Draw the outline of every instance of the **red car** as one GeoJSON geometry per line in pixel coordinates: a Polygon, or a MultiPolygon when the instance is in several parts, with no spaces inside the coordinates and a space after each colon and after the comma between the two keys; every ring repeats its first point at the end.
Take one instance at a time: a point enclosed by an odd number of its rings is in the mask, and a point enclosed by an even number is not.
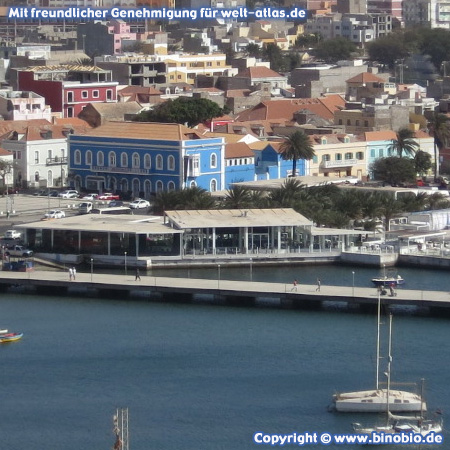
{"type": "Polygon", "coordinates": [[[120,200],[120,196],[112,193],[103,193],[96,198],[99,200],[120,200]]]}

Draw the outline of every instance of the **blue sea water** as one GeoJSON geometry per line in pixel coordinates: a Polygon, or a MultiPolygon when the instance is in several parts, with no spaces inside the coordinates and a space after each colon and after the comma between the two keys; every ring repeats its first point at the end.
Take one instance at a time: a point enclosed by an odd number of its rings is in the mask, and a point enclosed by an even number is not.
{"type": "MultiPolygon", "coordinates": [[[[200,302],[188,305],[153,302],[143,298],[131,298],[126,300],[79,297],[48,297],[10,292],[0,296],[1,327],[26,333],[21,341],[0,346],[3,378],[0,388],[0,398],[3,412],[0,424],[2,448],[10,450],[78,449],[107,449],[113,446],[112,417],[117,407],[129,407],[130,450],[243,450],[261,448],[253,442],[253,433],[351,432],[351,423],[355,421],[372,424],[377,416],[328,413],[327,408],[334,391],[372,388],[375,381],[375,360],[376,320],[373,315],[347,312],[282,310],[274,307],[242,308],[210,305],[200,302]]],[[[393,381],[426,381],[426,394],[430,410],[438,408],[446,412],[449,406],[448,367],[450,361],[449,318],[415,317],[404,311],[394,317],[393,381]]],[[[311,276],[319,270],[330,280],[333,270],[312,268],[311,276]]],[[[333,449],[352,449],[351,445],[329,445],[333,449]]],[[[255,270],[253,276],[266,278],[270,275],[255,270]]],[[[445,287],[444,272],[440,272],[441,286],[445,287]]]]}

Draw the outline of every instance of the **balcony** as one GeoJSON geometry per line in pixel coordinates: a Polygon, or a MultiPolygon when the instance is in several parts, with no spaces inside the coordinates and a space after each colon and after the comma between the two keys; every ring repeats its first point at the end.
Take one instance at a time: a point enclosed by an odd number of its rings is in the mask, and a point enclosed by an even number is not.
{"type": "Polygon", "coordinates": [[[67,164],[68,160],[68,158],[66,157],[60,157],[56,156],[51,158],[46,158],[46,164],[47,166],[58,165],[62,165],[67,164]]]}
{"type": "Polygon", "coordinates": [[[353,166],[359,163],[357,159],[344,159],[344,160],[324,161],[320,165],[324,168],[331,168],[344,167],[353,166]]]}

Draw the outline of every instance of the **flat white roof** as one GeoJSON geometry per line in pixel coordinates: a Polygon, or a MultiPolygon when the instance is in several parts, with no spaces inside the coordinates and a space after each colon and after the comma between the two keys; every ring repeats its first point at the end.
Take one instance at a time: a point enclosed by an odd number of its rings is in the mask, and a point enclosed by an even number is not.
{"type": "Polygon", "coordinates": [[[278,209],[236,209],[214,210],[192,210],[188,211],[182,210],[170,211],[166,211],[167,218],[179,229],[214,228],[220,228],[235,227],[239,228],[250,227],[255,227],[296,226],[312,226],[313,222],[308,219],[291,208],[280,208],[278,209]]]}
{"type": "Polygon", "coordinates": [[[101,232],[117,232],[139,234],[179,234],[181,231],[171,228],[163,223],[162,217],[156,216],[128,215],[96,214],[85,214],[72,216],[61,219],[56,219],[44,220],[18,225],[14,228],[21,229],[27,229],[31,228],[35,229],[66,230],[80,231],[101,232]]]}

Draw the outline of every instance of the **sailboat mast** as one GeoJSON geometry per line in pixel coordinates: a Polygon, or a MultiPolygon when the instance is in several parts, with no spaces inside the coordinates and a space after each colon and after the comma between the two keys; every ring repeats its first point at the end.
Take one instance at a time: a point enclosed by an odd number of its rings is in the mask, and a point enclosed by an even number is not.
{"type": "Polygon", "coordinates": [[[381,298],[379,290],[378,292],[378,301],[377,322],[377,333],[376,354],[376,390],[380,389],[379,388],[379,377],[380,355],[380,331],[381,309],[381,298]]]}
{"type": "Polygon", "coordinates": [[[389,332],[388,353],[387,378],[387,422],[389,425],[389,420],[390,392],[391,373],[392,351],[392,314],[390,314],[389,317],[389,332]]]}

